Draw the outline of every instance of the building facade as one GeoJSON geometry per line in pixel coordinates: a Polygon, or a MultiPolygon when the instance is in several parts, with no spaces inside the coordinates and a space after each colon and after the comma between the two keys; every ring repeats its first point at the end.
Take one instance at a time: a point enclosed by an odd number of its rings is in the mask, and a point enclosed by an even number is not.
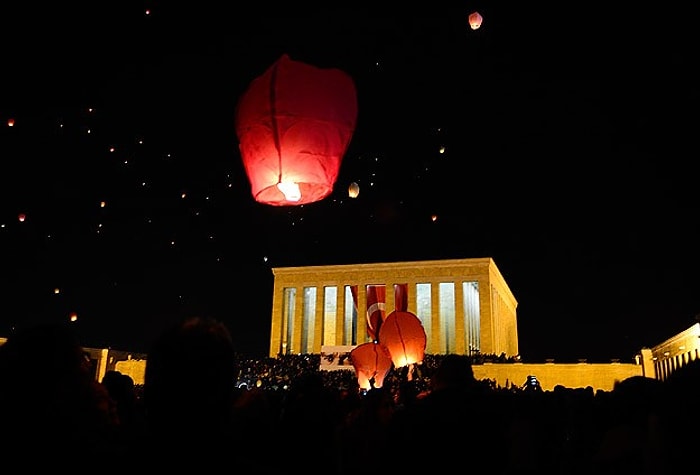
{"type": "MultiPolygon", "coordinates": [[[[467,259],[347,265],[273,268],[274,282],[269,356],[274,358],[282,354],[323,353],[323,347],[350,347],[372,340],[373,336],[369,323],[377,314],[385,316],[398,309],[413,313],[420,319],[426,334],[426,354],[470,354],[519,356],[517,326],[517,302],[493,260],[489,258],[467,259]]],[[[664,380],[671,372],[700,355],[700,323],[652,348],[643,348],[635,364],[613,362],[609,364],[559,363],[531,364],[520,362],[474,364],[473,368],[476,379],[490,379],[502,387],[522,384],[529,375],[536,375],[543,390],[552,390],[558,385],[571,388],[590,387],[596,390],[612,390],[615,384],[629,377],[641,375],[664,380]]],[[[143,384],[147,355],[109,349],[86,348],[97,380],[101,381],[107,371],[113,369],[131,376],[136,384],[143,384]]],[[[0,346],[6,339],[0,337],[0,346]]]]}
{"type": "Polygon", "coordinates": [[[645,376],[651,377],[656,379],[665,380],[675,371],[692,361],[700,357],[700,323],[695,323],[690,327],[671,337],[651,348],[645,348],[641,350],[641,363],[645,370],[645,376]]]}
{"type": "Polygon", "coordinates": [[[372,329],[373,316],[385,317],[395,310],[412,312],[420,319],[427,337],[426,354],[495,354],[510,357],[518,355],[517,302],[492,258],[443,260],[364,264],[273,268],[274,282],[269,356],[274,357],[281,354],[320,353],[323,346],[340,346],[357,345],[375,339],[372,329]]]}

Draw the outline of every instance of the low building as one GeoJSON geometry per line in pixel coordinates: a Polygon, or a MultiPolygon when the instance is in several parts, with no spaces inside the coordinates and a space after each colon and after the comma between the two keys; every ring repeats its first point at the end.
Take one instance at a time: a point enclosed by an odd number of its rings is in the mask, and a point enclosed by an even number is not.
{"type": "Polygon", "coordinates": [[[645,375],[651,377],[662,380],[666,379],[676,370],[682,367],[688,363],[700,357],[700,323],[695,323],[690,327],[671,337],[651,348],[644,348],[641,352],[640,362],[645,369],[645,375]]]}

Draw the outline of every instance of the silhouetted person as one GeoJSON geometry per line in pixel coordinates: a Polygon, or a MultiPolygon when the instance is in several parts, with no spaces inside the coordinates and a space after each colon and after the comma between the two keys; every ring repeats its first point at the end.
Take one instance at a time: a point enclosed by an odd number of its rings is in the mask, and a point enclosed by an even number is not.
{"type": "Polygon", "coordinates": [[[367,475],[391,473],[392,465],[387,462],[389,458],[384,454],[389,438],[388,428],[395,409],[395,404],[392,393],[387,389],[382,387],[371,389],[359,399],[357,407],[348,414],[341,422],[336,431],[336,445],[338,456],[338,475],[362,474],[367,475]]]}
{"type": "Polygon", "coordinates": [[[336,459],[334,443],[334,433],[341,418],[339,401],[336,397],[339,393],[326,389],[321,373],[307,373],[297,377],[292,383],[283,406],[283,410],[280,420],[280,434],[285,434],[277,446],[283,462],[281,468],[290,473],[302,473],[320,467],[331,467],[336,459]]]}
{"type": "Polygon", "coordinates": [[[674,370],[664,382],[666,390],[666,401],[663,420],[664,438],[668,464],[666,468],[667,473],[674,473],[689,469],[688,462],[696,455],[698,446],[695,434],[700,426],[700,412],[698,408],[700,401],[700,359],[696,358],[674,370]]]}
{"type": "Polygon", "coordinates": [[[390,425],[389,445],[385,453],[392,458],[391,466],[398,473],[465,473],[477,470],[486,461],[493,462],[497,460],[497,455],[504,447],[502,440],[497,437],[499,426],[493,404],[493,395],[475,379],[469,358],[463,355],[449,354],[443,359],[430,378],[431,390],[413,404],[395,412],[390,425]]]}
{"type": "Polygon", "coordinates": [[[75,465],[77,459],[87,462],[96,462],[117,452],[113,437],[115,428],[109,412],[109,397],[105,388],[94,379],[88,359],[69,325],[45,323],[23,329],[10,336],[4,345],[0,346],[0,429],[1,433],[0,456],[4,465],[27,471],[33,467],[49,467],[53,470],[75,465]]]}
{"type": "Polygon", "coordinates": [[[118,426],[118,434],[123,444],[130,445],[143,443],[143,438],[145,434],[145,410],[143,406],[143,402],[138,396],[133,378],[116,370],[108,370],[103,377],[101,382],[109,394],[113,412],[118,426]]]}
{"type": "Polygon", "coordinates": [[[615,383],[612,391],[606,399],[602,420],[603,425],[598,442],[592,457],[592,473],[607,474],[651,474],[664,472],[666,461],[662,424],[662,414],[665,404],[665,385],[661,380],[643,376],[633,376],[615,383]]]}
{"type": "Polygon", "coordinates": [[[180,469],[193,466],[200,474],[230,466],[242,472],[254,473],[247,465],[255,466],[260,462],[247,459],[240,446],[246,436],[234,422],[234,403],[238,370],[236,355],[231,335],[227,327],[217,319],[202,317],[191,317],[165,329],[154,342],[147,356],[144,384],[144,399],[149,429],[148,452],[144,455],[150,469],[180,469]]]}

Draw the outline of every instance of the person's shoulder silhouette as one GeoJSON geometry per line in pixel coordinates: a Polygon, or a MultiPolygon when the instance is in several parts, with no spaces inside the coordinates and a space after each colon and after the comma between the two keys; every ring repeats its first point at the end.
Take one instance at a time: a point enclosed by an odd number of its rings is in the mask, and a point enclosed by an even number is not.
{"type": "Polygon", "coordinates": [[[447,354],[430,376],[430,390],[413,404],[396,413],[392,419],[390,440],[394,453],[404,447],[411,446],[416,448],[410,457],[399,458],[392,463],[399,466],[401,470],[414,473],[450,470],[461,463],[465,458],[492,457],[497,443],[492,395],[475,379],[470,359],[467,355],[447,354]]]}
{"type": "Polygon", "coordinates": [[[224,428],[230,412],[237,374],[236,356],[230,332],[224,324],[211,318],[190,317],[163,330],[156,339],[147,355],[144,383],[144,398],[150,422],[156,431],[163,430],[163,437],[183,429],[205,429],[217,432],[224,428]]]}
{"type": "Polygon", "coordinates": [[[222,321],[208,317],[188,317],[164,329],[154,341],[147,355],[143,392],[148,427],[149,449],[146,459],[161,466],[178,467],[189,461],[197,463],[199,468],[204,468],[202,464],[209,464],[213,468],[224,461],[230,464],[241,437],[234,422],[234,405],[238,372],[237,356],[229,329],[222,321]]]}
{"type": "Polygon", "coordinates": [[[44,463],[48,459],[27,457],[32,453],[50,457],[54,468],[60,467],[63,462],[70,463],[76,457],[98,459],[111,453],[115,428],[109,409],[109,397],[106,390],[95,378],[88,358],[70,324],[55,323],[41,323],[34,326],[23,328],[12,334],[0,348],[0,426],[3,433],[4,460],[10,457],[22,457],[22,464],[44,463]]]}

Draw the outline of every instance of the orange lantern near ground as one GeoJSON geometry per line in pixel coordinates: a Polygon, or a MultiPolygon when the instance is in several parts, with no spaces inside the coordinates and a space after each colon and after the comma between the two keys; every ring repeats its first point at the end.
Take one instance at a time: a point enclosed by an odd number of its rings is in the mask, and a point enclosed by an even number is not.
{"type": "Polygon", "coordinates": [[[258,202],[274,206],[299,205],[320,201],[331,193],[337,178],[342,160],[354,131],[357,119],[357,99],[355,86],[351,77],[339,69],[324,69],[290,59],[285,53],[265,73],[253,80],[236,106],[235,128],[239,141],[239,148],[254,199],[258,202]]]}
{"type": "Polygon", "coordinates": [[[392,361],[391,356],[386,346],[379,343],[372,342],[368,342],[356,346],[350,353],[351,362],[355,370],[360,389],[369,389],[382,387],[385,378],[392,366],[392,361]]]}
{"type": "Polygon", "coordinates": [[[480,28],[483,18],[479,13],[475,11],[475,12],[471,13],[468,17],[469,24],[472,30],[476,30],[480,28]]]}
{"type": "Polygon", "coordinates": [[[387,347],[391,356],[394,366],[398,368],[412,364],[421,363],[424,357],[427,339],[425,331],[421,321],[415,314],[405,311],[393,311],[386,318],[382,324],[379,333],[379,342],[387,347]]]}

